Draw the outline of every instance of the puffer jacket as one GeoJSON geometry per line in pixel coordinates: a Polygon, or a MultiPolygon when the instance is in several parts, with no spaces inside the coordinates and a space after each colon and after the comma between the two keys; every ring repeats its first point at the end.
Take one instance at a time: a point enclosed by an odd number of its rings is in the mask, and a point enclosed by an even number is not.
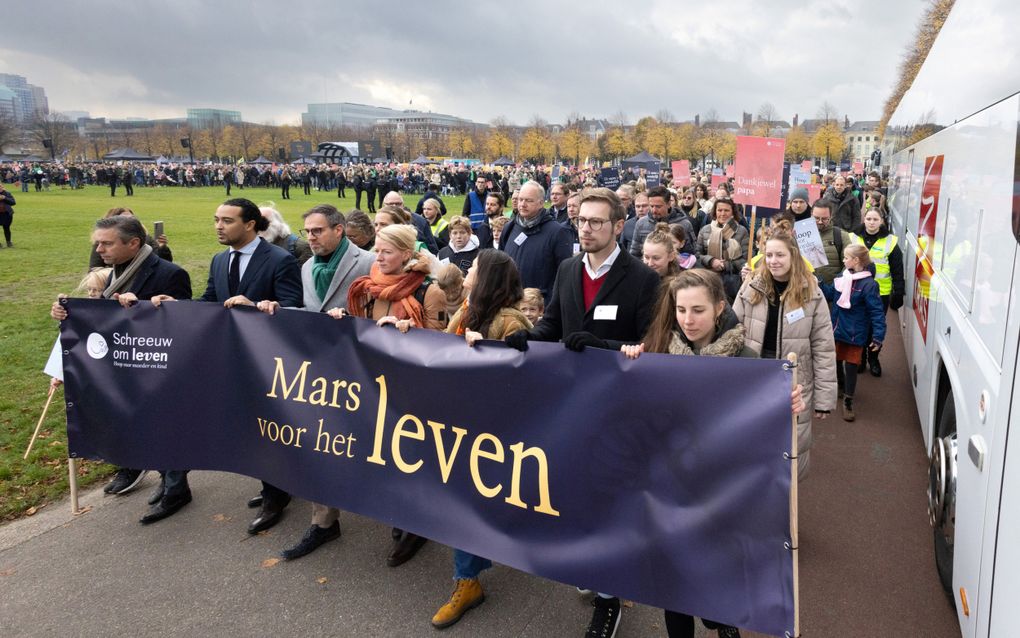
{"type": "MultiPolygon", "coordinates": [[[[798,416],[799,478],[803,480],[809,469],[809,451],[812,445],[811,422],[814,411],[832,411],[836,404],[837,394],[835,349],[828,306],[821,290],[816,288],[804,308],[804,316],[790,324],[787,311],[781,303],[779,310],[780,325],[777,330],[778,341],[775,350],[783,356],[793,351],[798,356],[798,382],[802,387],[802,394],[807,409],[798,416]]],[[[733,305],[734,312],[745,326],[745,339],[748,346],[757,353],[761,353],[768,315],[768,302],[764,298],[757,304],[750,303],[751,288],[764,292],[760,275],[751,278],[742,286],[733,305]]]]}
{"type": "Polygon", "coordinates": [[[850,300],[850,308],[839,307],[836,303],[841,294],[833,284],[822,284],[822,290],[825,297],[831,304],[831,320],[835,341],[856,346],[869,346],[868,337],[871,333],[871,340],[880,343],[884,341],[886,329],[885,310],[882,304],[877,283],[872,277],[852,281],[850,300]]]}

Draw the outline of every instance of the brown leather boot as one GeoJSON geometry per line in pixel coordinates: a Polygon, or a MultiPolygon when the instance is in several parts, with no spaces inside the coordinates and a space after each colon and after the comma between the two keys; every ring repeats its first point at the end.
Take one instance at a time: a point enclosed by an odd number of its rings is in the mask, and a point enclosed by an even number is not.
{"type": "Polygon", "coordinates": [[[855,414],[853,406],[853,398],[848,396],[844,397],[842,412],[842,418],[846,421],[851,422],[855,420],[855,414]]]}
{"type": "Polygon", "coordinates": [[[457,579],[456,587],[449,601],[440,608],[433,617],[431,621],[434,627],[441,629],[448,627],[459,621],[464,614],[484,601],[484,594],[478,578],[471,579],[457,579]]]}

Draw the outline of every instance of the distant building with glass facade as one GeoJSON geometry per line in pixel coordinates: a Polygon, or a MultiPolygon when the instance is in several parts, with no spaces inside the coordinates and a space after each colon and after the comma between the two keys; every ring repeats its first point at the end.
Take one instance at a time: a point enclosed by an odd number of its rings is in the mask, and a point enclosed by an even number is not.
{"type": "Polygon", "coordinates": [[[229,125],[239,124],[241,121],[241,113],[238,111],[206,108],[187,108],[187,119],[190,127],[197,130],[215,128],[223,128],[229,125]]]}
{"type": "Polygon", "coordinates": [[[18,122],[30,121],[39,116],[49,114],[48,101],[43,88],[28,83],[26,77],[14,74],[0,73],[0,84],[13,92],[16,96],[14,113],[13,118],[18,122]]]}

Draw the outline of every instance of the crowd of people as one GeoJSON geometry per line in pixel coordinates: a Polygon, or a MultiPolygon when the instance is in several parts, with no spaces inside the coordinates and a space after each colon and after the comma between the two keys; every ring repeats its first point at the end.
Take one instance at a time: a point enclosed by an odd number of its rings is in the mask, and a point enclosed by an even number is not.
{"type": "MultiPolygon", "coordinates": [[[[635,360],[646,352],[693,356],[732,356],[783,359],[791,352],[798,354],[800,385],[789,395],[798,430],[799,479],[809,473],[813,421],[827,418],[839,406],[843,420],[854,420],[860,371],[881,377],[880,353],[887,310],[903,306],[903,257],[889,228],[880,176],[871,174],[865,187],[841,175],[831,178],[822,197],[811,203],[804,187],[792,190],[787,208],[754,229],[726,182],[711,190],[708,176],[698,173],[648,188],[639,174],[614,190],[598,186],[598,171],[570,170],[555,181],[541,171],[507,171],[463,170],[468,193],[461,211],[446,211],[443,179],[427,178],[413,207],[399,181],[381,196],[378,208],[368,199],[369,214],[359,209],[345,214],[330,204],[317,204],[302,214],[302,228],[295,234],[276,209],[241,198],[228,199],[214,211],[216,239],[226,249],[213,256],[208,281],[198,301],[253,307],[272,315],[284,307],[324,313],[340,321],[352,316],[373,319],[381,329],[438,330],[463,337],[469,348],[482,340],[499,340],[523,352],[532,341],[562,342],[568,351],[602,348],[635,360]],[[827,264],[814,267],[804,258],[793,225],[813,219],[824,247],[827,264]]],[[[95,270],[88,280],[89,295],[118,300],[125,307],[145,300],[157,304],[193,298],[190,277],[175,263],[165,235],[152,237],[130,209],[118,207],[96,222],[92,234],[95,270]]],[[[492,561],[456,548],[453,553],[454,591],[431,620],[435,628],[449,627],[485,598],[480,576],[492,561]]],[[[185,469],[164,471],[141,522],[148,525],[174,514],[192,500],[185,469]]],[[[281,555],[293,561],[340,536],[340,510],[325,504],[313,504],[308,531],[281,555]]],[[[259,510],[247,529],[253,535],[279,522],[291,496],[266,482],[248,505],[259,510]]],[[[621,619],[621,601],[609,592],[595,593],[588,636],[613,637],[621,619]]],[[[393,529],[387,564],[395,567],[411,559],[428,540],[405,530],[393,529]]],[[[694,618],[677,610],[664,612],[668,636],[694,636],[694,618]]],[[[104,491],[126,494],[137,486],[145,471],[122,467],[104,491]]],[[[737,628],[703,619],[720,636],[740,636],[737,628]]],[[[68,313],[58,300],[50,310],[54,319],[63,320],[68,313]]],[[[367,178],[361,166],[345,186],[367,178]]]]}

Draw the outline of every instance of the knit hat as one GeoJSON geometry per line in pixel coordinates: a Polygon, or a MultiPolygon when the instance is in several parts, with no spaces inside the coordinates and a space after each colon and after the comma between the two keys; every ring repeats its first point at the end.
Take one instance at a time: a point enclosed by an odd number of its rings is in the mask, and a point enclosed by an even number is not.
{"type": "Polygon", "coordinates": [[[809,193],[807,189],[803,187],[798,187],[793,190],[790,195],[789,200],[792,201],[798,199],[808,202],[809,200],[809,193]]]}

